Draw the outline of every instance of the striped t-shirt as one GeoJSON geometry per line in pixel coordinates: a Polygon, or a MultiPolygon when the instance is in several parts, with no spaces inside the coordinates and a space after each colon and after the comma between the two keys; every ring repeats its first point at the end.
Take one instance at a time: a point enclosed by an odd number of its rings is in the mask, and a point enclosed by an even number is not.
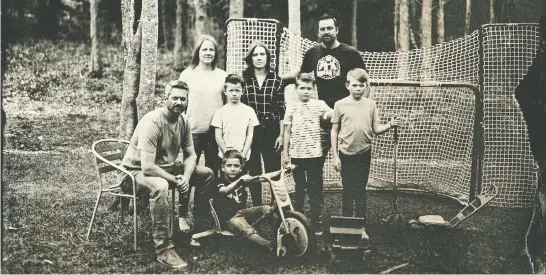
{"type": "Polygon", "coordinates": [[[283,122],[286,125],[291,125],[289,152],[291,158],[313,158],[322,156],[320,118],[325,111],[329,111],[331,110],[325,102],[321,100],[311,99],[307,102],[295,102],[288,107],[283,122]]]}

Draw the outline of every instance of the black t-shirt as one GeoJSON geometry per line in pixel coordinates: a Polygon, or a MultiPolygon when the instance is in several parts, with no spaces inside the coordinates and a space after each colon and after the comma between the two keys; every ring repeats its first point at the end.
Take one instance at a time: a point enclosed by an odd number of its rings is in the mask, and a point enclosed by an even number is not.
{"type": "Polygon", "coordinates": [[[226,195],[219,192],[219,190],[221,187],[229,185],[231,183],[222,178],[214,179],[214,183],[217,188],[216,191],[216,195],[214,201],[214,207],[217,213],[220,222],[223,223],[227,222],[230,219],[240,210],[246,208],[246,203],[248,195],[245,189],[244,185],[241,185],[231,193],[226,195]]]}
{"type": "Polygon", "coordinates": [[[317,85],[319,99],[325,101],[330,108],[333,108],[335,102],[349,95],[349,93],[345,86],[347,73],[354,68],[361,68],[366,69],[364,62],[358,51],[354,48],[341,42],[339,46],[333,49],[328,49],[319,44],[310,49],[305,53],[300,72],[314,72],[317,85]]]}

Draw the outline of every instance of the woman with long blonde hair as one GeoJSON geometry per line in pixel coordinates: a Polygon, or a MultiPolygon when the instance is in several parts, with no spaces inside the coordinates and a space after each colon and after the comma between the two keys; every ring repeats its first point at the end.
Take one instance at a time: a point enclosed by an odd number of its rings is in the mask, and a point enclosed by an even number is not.
{"type": "MultiPolygon", "coordinates": [[[[218,57],[218,48],[216,40],[211,35],[202,35],[197,40],[193,51],[191,63],[180,75],[179,80],[186,82],[189,88],[187,114],[191,128],[194,146],[198,164],[202,152],[205,158],[205,165],[209,168],[216,174],[219,168],[218,161],[218,148],[214,136],[214,129],[211,129],[210,123],[214,114],[219,108],[223,106],[223,101],[222,97],[225,79],[227,75],[225,71],[217,67],[218,57]]],[[[179,214],[179,225],[181,231],[186,232],[190,230],[187,220],[188,207],[187,209],[187,203],[180,205],[179,214]]]]}

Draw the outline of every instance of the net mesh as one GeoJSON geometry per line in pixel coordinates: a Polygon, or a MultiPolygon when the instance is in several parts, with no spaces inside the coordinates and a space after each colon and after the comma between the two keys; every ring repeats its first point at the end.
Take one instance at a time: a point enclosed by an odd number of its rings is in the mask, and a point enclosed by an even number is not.
{"type": "Polygon", "coordinates": [[[504,25],[496,24],[483,27],[483,38],[484,102],[485,154],[483,176],[483,190],[487,190],[492,182],[499,188],[499,198],[495,202],[504,206],[510,207],[533,206],[536,189],[537,176],[528,138],[526,125],[514,95],[515,89],[525,75],[537,52],[539,40],[538,25],[504,25]]]}
{"type": "Polygon", "coordinates": [[[251,43],[257,40],[262,41],[268,48],[271,54],[271,68],[273,71],[276,67],[277,41],[276,35],[279,25],[276,21],[272,20],[244,19],[231,19],[226,26],[228,36],[227,43],[226,66],[226,71],[229,73],[236,73],[241,74],[246,67],[244,59],[251,43]]]}
{"type": "MultiPolygon", "coordinates": [[[[505,207],[532,207],[537,175],[527,136],[525,124],[514,95],[514,91],[535,56],[539,41],[538,24],[494,24],[485,26],[470,35],[431,47],[403,52],[360,52],[373,81],[386,82],[461,82],[477,85],[483,84],[484,106],[484,129],[485,153],[483,165],[482,190],[486,190],[493,182],[499,189],[499,194],[492,204],[505,207]],[[483,54],[483,67],[480,67],[480,54],[483,54]],[[480,52],[480,32],[483,40],[480,52]],[[484,79],[480,81],[480,69],[484,79]]],[[[392,113],[398,112],[406,121],[405,127],[401,129],[399,152],[399,185],[453,195],[464,199],[470,191],[473,124],[475,105],[473,92],[469,88],[459,87],[448,88],[432,87],[373,87],[372,96],[377,102],[383,124],[392,113]]],[[[266,43],[273,54],[271,64],[278,64],[278,72],[282,74],[299,69],[304,53],[318,43],[295,35],[283,28],[279,36],[280,24],[252,19],[247,21],[231,21],[227,27],[227,69],[229,73],[241,73],[245,66],[242,60],[249,44],[256,38],[266,43]]],[[[393,158],[391,133],[375,137],[369,185],[387,186],[392,182],[393,158]]],[[[330,153],[323,173],[326,188],[340,187],[339,173],[333,170],[330,153]]],[[[292,86],[285,89],[287,105],[296,100],[292,86]]],[[[265,197],[269,197],[266,190],[265,197]]]]}

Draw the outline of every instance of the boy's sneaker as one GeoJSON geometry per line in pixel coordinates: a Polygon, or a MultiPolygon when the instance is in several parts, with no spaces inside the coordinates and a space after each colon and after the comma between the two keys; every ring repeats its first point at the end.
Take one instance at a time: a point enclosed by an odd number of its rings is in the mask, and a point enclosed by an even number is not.
{"type": "Polygon", "coordinates": [[[163,264],[172,268],[183,268],[187,266],[187,263],[181,259],[177,253],[175,252],[173,248],[172,248],[164,250],[157,255],[157,261],[163,264]]]}
{"type": "Polygon", "coordinates": [[[366,232],[365,228],[362,228],[361,241],[368,242],[370,238],[369,237],[367,233],[366,232]]]}
{"type": "Polygon", "coordinates": [[[199,241],[192,238],[190,244],[190,246],[196,247],[200,247],[201,245],[201,243],[199,241]]]}

